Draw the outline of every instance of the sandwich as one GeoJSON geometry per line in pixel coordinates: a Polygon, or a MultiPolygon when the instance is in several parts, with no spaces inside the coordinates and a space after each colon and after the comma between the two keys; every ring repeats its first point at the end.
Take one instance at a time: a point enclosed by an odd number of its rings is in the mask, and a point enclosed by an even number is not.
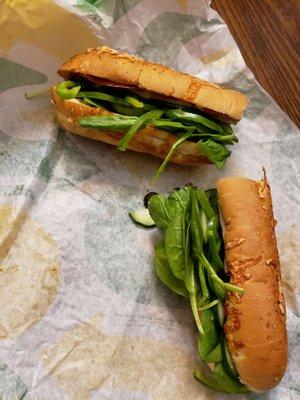
{"type": "Polygon", "coordinates": [[[130,216],[138,223],[147,222],[147,226],[156,225],[161,234],[160,242],[155,246],[155,268],[159,279],[173,291],[189,299],[199,335],[197,351],[200,360],[208,366],[206,372],[199,368],[193,375],[205,385],[220,392],[235,393],[243,393],[248,391],[261,392],[272,388],[279,383],[285,372],[287,364],[287,340],[285,307],[281,284],[280,266],[274,229],[275,225],[270,190],[266,177],[258,181],[242,178],[234,177],[222,179],[217,182],[217,189],[203,190],[191,185],[176,189],[168,197],[155,193],[149,193],[145,198],[146,212],[137,211],[130,216]]]}
{"type": "Polygon", "coordinates": [[[89,49],[84,53],[74,56],[60,67],[58,74],[66,80],[51,88],[52,101],[54,105],[58,121],[65,129],[73,133],[117,146],[122,151],[127,149],[150,154],[164,160],[157,174],[158,177],[169,161],[186,165],[198,165],[202,163],[214,163],[220,170],[231,153],[226,146],[232,145],[238,141],[230,124],[235,124],[240,120],[247,105],[247,97],[236,91],[227,89],[162,65],[153,63],[103,46],[99,48],[89,49]]]}

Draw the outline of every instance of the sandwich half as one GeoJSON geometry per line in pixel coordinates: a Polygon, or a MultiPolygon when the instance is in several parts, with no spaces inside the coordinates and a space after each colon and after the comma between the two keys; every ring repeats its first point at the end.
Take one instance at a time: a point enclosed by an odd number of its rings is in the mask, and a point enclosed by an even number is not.
{"type": "Polygon", "coordinates": [[[131,55],[121,53],[104,46],[96,49],[89,49],[84,53],[76,55],[62,65],[58,71],[65,81],[51,88],[52,99],[58,120],[62,126],[70,132],[114,145],[123,151],[127,149],[150,154],[164,160],[161,171],[168,161],[186,165],[198,165],[202,163],[214,163],[218,168],[222,168],[230,153],[226,146],[236,143],[237,139],[230,124],[235,124],[240,120],[247,105],[247,98],[242,93],[224,88],[159,64],[153,63],[131,55]]]}
{"type": "Polygon", "coordinates": [[[243,178],[234,177],[218,180],[216,189],[203,190],[191,185],[176,189],[168,196],[150,192],[145,197],[148,210],[129,215],[137,222],[157,227],[161,235],[160,241],[156,244],[154,263],[158,278],[174,292],[188,298],[199,333],[197,351],[199,359],[209,367],[210,373],[197,370],[194,376],[203,384],[218,391],[232,393],[243,393],[249,391],[261,392],[272,388],[278,384],[284,375],[287,364],[287,341],[285,304],[282,289],[280,265],[275,234],[275,226],[270,189],[266,176],[259,181],[243,178]]]}

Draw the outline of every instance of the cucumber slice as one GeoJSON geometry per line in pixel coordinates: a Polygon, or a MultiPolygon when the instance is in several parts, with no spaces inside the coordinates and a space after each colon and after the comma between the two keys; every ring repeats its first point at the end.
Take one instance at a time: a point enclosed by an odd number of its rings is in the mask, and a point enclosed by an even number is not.
{"type": "Polygon", "coordinates": [[[155,223],[150,214],[147,208],[142,208],[137,210],[129,212],[129,215],[134,222],[142,226],[147,227],[155,227],[155,223]]]}
{"type": "Polygon", "coordinates": [[[228,371],[232,377],[237,378],[238,376],[238,374],[235,367],[231,357],[227,342],[228,341],[224,338],[222,347],[224,358],[225,364],[224,362],[225,367],[228,371]]]}
{"type": "Polygon", "coordinates": [[[220,301],[217,305],[217,309],[218,319],[221,327],[223,327],[224,321],[224,307],[222,303],[220,301]]]}
{"type": "Polygon", "coordinates": [[[208,278],[210,288],[212,291],[217,297],[217,298],[221,300],[221,302],[224,302],[226,298],[226,293],[227,293],[226,289],[225,289],[219,285],[219,283],[211,279],[209,275],[208,278]]]}
{"type": "Polygon", "coordinates": [[[200,333],[198,340],[198,351],[200,359],[206,362],[206,357],[214,350],[217,345],[219,341],[219,333],[216,327],[212,309],[209,309],[203,312],[202,311],[200,318],[205,334],[201,335],[200,333]]]}

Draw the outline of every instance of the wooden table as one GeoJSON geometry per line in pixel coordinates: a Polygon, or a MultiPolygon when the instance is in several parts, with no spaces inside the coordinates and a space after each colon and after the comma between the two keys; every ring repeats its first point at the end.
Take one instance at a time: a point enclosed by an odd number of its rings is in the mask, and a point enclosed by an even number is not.
{"type": "Polygon", "coordinates": [[[259,82],[296,124],[300,127],[300,0],[213,0],[212,6],[221,16],[228,26],[239,47],[247,65],[252,71],[259,82]]]}

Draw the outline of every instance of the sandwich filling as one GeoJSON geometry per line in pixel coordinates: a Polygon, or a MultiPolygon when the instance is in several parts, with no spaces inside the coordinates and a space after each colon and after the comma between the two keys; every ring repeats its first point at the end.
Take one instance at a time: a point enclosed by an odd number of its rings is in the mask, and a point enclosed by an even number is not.
{"type": "Polygon", "coordinates": [[[204,191],[192,185],[188,185],[182,188],[175,189],[168,197],[155,193],[146,195],[146,205],[153,220],[161,235],[161,240],[155,247],[155,269],[160,280],[174,292],[189,299],[192,312],[199,332],[198,347],[198,355],[201,361],[207,364],[211,371],[210,375],[204,374],[199,370],[195,372],[194,377],[210,388],[223,392],[236,393],[248,392],[247,388],[241,383],[229,352],[224,330],[224,323],[226,323],[226,316],[223,305],[229,291],[242,296],[244,290],[230,283],[224,268],[224,245],[222,235],[218,205],[217,191],[213,189],[204,191]]]}
{"type": "Polygon", "coordinates": [[[159,96],[147,91],[138,90],[134,87],[103,81],[85,80],[79,76],[80,81],[64,81],[56,87],[56,94],[64,100],[75,99],[91,107],[100,108],[108,112],[102,115],[81,117],[77,119],[77,124],[84,127],[103,130],[125,132],[118,146],[118,150],[125,151],[134,136],[148,125],[169,132],[178,138],[170,149],[165,159],[156,174],[157,179],[167,164],[172,158],[177,148],[186,140],[196,142],[199,153],[206,156],[218,169],[222,169],[231,153],[226,146],[232,145],[238,141],[230,125],[219,121],[210,115],[201,112],[187,103],[179,102],[165,96],[159,96]]]}

